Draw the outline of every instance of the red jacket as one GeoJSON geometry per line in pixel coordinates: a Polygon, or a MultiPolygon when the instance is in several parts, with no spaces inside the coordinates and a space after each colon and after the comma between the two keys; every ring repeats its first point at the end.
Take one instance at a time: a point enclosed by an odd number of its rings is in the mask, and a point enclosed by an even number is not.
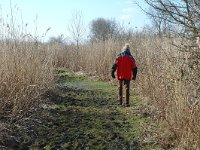
{"type": "Polygon", "coordinates": [[[132,78],[132,74],[135,68],[136,68],[136,64],[134,59],[129,50],[127,50],[129,49],[125,50],[119,54],[115,61],[115,64],[114,62],[112,69],[114,73],[117,69],[117,79],[120,80],[131,80],[132,78]]]}

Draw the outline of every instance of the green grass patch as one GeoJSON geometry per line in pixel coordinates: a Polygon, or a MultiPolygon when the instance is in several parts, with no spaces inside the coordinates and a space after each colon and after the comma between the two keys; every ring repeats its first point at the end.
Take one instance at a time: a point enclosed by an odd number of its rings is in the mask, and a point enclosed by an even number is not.
{"type": "MultiPolygon", "coordinates": [[[[109,149],[113,150],[124,149],[142,149],[146,147],[140,142],[140,138],[144,132],[140,125],[146,121],[141,115],[135,115],[135,110],[139,110],[139,105],[136,104],[142,101],[137,97],[131,97],[131,107],[127,108],[117,105],[117,87],[113,86],[106,82],[98,81],[81,76],[78,76],[71,72],[62,70],[58,70],[59,81],[58,79],[58,90],[49,97],[52,103],[48,107],[49,118],[41,127],[37,129],[39,134],[36,142],[40,149],[109,149]]],[[[152,145],[148,145],[148,147],[152,147],[152,145]]]]}

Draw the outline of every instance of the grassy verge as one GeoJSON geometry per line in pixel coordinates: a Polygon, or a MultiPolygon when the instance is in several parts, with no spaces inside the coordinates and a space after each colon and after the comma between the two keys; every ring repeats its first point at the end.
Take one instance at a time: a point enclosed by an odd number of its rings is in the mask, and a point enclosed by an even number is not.
{"type": "MultiPolygon", "coordinates": [[[[57,92],[50,96],[50,99],[53,103],[49,105],[49,113],[55,120],[52,121],[55,123],[46,128],[47,130],[51,131],[41,142],[41,138],[38,142],[41,147],[45,147],[47,149],[55,148],[78,149],[84,148],[93,149],[140,149],[145,146],[141,143],[140,138],[143,134],[143,130],[140,125],[146,121],[137,113],[139,108],[137,104],[141,101],[136,97],[131,97],[131,107],[127,108],[124,108],[120,106],[117,106],[117,97],[116,93],[117,88],[116,86],[112,86],[105,82],[97,81],[80,76],[76,76],[75,74],[60,70],[58,74],[59,78],[58,85],[59,89],[57,92]]],[[[45,135],[46,131],[43,134],[41,131],[41,135],[45,135]]]]}

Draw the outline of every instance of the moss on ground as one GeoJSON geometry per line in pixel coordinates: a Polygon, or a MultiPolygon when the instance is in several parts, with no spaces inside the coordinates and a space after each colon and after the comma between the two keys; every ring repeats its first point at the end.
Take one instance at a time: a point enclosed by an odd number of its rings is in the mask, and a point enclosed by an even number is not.
{"type": "Polygon", "coordinates": [[[131,96],[131,106],[127,108],[117,105],[117,87],[106,82],[98,81],[81,76],[78,76],[68,71],[60,70],[58,72],[59,81],[58,79],[58,89],[48,95],[50,101],[48,105],[46,117],[43,122],[34,129],[37,134],[37,137],[30,147],[33,149],[43,149],[47,150],[54,149],[102,149],[118,150],[127,149],[153,149],[154,145],[148,143],[144,144],[141,140],[144,132],[140,125],[146,122],[146,120],[142,115],[137,114],[140,107],[141,100],[137,97],[131,96]]]}

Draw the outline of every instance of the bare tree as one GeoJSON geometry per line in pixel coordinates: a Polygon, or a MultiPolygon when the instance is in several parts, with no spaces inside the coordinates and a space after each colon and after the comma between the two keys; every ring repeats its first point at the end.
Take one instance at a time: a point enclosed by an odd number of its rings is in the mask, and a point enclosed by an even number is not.
{"type": "Polygon", "coordinates": [[[110,19],[98,18],[97,19],[92,21],[91,24],[91,38],[94,40],[99,40],[104,41],[110,38],[113,38],[116,34],[118,27],[118,26],[115,20],[110,19]]]}
{"type": "Polygon", "coordinates": [[[70,36],[71,39],[76,43],[77,51],[79,50],[79,46],[80,42],[84,35],[86,31],[85,25],[84,23],[84,19],[82,13],[79,11],[75,11],[72,15],[72,19],[70,21],[70,25],[69,23],[68,29],[70,36]]]}
{"type": "Polygon", "coordinates": [[[178,25],[177,28],[180,31],[179,34],[182,37],[186,38],[190,40],[193,40],[199,37],[200,27],[200,1],[198,0],[176,0],[178,1],[170,0],[144,0],[147,4],[151,6],[157,13],[146,12],[153,17],[163,19],[169,23],[171,24],[178,25]]]}
{"type": "Polygon", "coordinates": [[[151,15],[149,15],[152,22],[153,28],[155,30],[155,34],[157,34],[161,39],[165,34],[166,36],[169,32],[168,31],[170,30],[170,26],[167,22],[165,16],[159,12],[155,11],[156,10],[151,10],[151,15]]]}

